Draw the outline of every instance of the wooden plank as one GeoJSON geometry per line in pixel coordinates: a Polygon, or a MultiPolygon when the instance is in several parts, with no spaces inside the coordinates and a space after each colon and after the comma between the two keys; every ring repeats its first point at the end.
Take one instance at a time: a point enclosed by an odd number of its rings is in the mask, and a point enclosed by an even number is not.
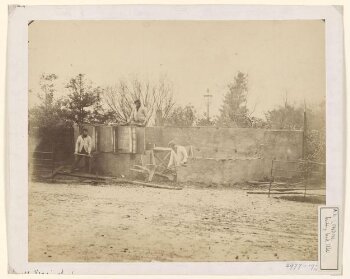
{"type": "Polygon", "coordinates": [[[86,154],[74,153],[74,155],[85,157],[89,157],[89,158],[93,156],[91,155],[86,154]]]}
{"type": "Polygon", "coordinates": [[[97,131],[98,129],[98,151],[101,152],[113,152],[114,150],[114,128],[111,126],[98,126],[97,131]]]}
{"type": "MultiPolygon", "coordinates": [[[[270,183],[271,182],[267,182],[263,181],[265,182],[253,181],[248,181],[248,184],[255,185],[269,185],[270,183]]],[[[272,185],[286,185],[289,183],[281,182],[272,182],[272,185]]],[[[293,184],[288,184],[291,185],[293,184]]]]}
{"type": "Polygon", "coordinates": [[[146,144],[145,131],[145,127],[137,127],[135,128],[136,134],[136,153],[141,154],[143,154],[145,152],[146,144]]]}
{"type": "Polygon", "coordinates": [[[106,180],[111,179],[111,177],[106,177],[100,176],[84,173],[75,173],[62,171],[58,171],[57,173],[58,175],[62,175],[74,177],[85,178],[95,179],[106,180]]]}
{"type": "Polygon", "coordinates": [[[39,151],[29,151],[29,153],[33,153],[46,154],[53,154],[53,152],[49,152],[39,151]]]}
{"type": "Polygon", "coordinates": [[[295,170],[283,169],[279,169],[275,168],[277,169],[273,169],[273,171],[288,172],[303,173],[307,172],[305,171],[307,170],[295,170]]]}
{"type": "Polygon", "coordinates": [[[52,178],[53,178],[66,166],[61,166],[57,168],[49,175],[45,175],[45,176],[43,175],[40,177],[44,178],[49,178],[47,179],[52,178]]]}
{"type": "Polygon", "coordinates": [[[154,147],[153,150],[157,152],[158,150],[158,152],[171,151],[172,149],[173,148],[163,147],[154,147]]]}
{"type": "Polygon", "coordinates": [[[134,168],[143,169],[141,170],[151,171],[149,169],[143,166],[139,165],[134,165],[134,168]]]}
{"type": "Polygon", "coordinates": [[[132,127],[128,126],[119,126],[117,132],[117,146],[118,152],[123,153],[132,153],[132,127]]]}
{"type": "Polygon", "coordinates": [[[134,169],[132,168],[129,170],[141,173],[148,175],[150,173],[146,170],[138,169],[134,169]]]}
{"type": "Polygon", "coordinates": [[[270,184],[270,182],[266,182],[254,181],[248,181],[249,184],[256,185],[265,185],[266,183],[266,185],[270,184]]]}
{"type": "Polygon", "coordinates": [[[153,178],[153,177],[155,174],[156,167],[154,167],[156,166],[152,167],[149,173],[148,182],[151,182],[153,178]]]}
{"type": "MultiPolygon", "coordinates": [[[[302,191],[300,190],[304,191],[306,189],[304,188],[271,188],[271,190],[276,191],[299,191],[297,190],[302,191]]],[[[310,190],[309,187],[308,190],[310,190]]]]}
{"type": "Polygon", "coordinates": [[[174,187],[165,185],[157,184],[146,182],[134,181],[130,181],[130,183],[144,186],[154,188],[166,189],[173,190],[182,190],[182,187],[174,187]]]}
{"type": "MultiPolygon", "coordinates": [[[[270,194],[274,194],[281,195],[285,194],[286,195],[298,194],[302,195],[305,193],[299,192],[270,192],[270,194]]],[[[255,191],[257,192],[253,191],[248,191],[247,194],[267,194],[268,196],[269,192],[267,191],[261,192],[255,191]]]]}

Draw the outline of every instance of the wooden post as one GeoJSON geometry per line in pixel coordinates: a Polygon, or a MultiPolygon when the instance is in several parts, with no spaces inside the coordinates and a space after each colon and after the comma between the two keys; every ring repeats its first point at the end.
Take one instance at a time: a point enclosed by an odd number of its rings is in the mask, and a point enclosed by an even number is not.
{"type": "Polygon", "coordinates": [[[270,197],[271,187],[272,186],[273,172],[274,159],[272,159],[271,169],[270,174],[270,181],[269,186],[268,197],[270,197]]]}
{"type": "Polygon", "coordinates": [[[309,167],[310,169],[309,163],[308,161],[304,161],[306,162],[306,171],[304,179],[304,199],[306,198],[306,194],[308,182],[309,172],[309,167]]]}
{"type": "Polygon", "coordinates": [[[307,134],[307,123],[306,106],[305,102],[304,100],[304,105],[303,122],[303,134],[302,151],[302,159],[305,160],[305,158],[307,151],[307,144],[306,140],[307,134]]]}
{"type": "Polygon", "coordinates": [[[51,156],[51,175],[52,179],[51,177],[51,182],[53,182],[53,176],[55,168],[55,143],[53,139],[52,144],[52,145],[51,149],[52,147],[51,153],[52,151],[51,156]]]}

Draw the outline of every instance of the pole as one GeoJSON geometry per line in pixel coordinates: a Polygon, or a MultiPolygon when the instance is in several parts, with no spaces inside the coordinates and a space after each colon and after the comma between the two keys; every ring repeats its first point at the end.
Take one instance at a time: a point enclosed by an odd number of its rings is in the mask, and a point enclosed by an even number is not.
{"type": "Polygon", "coordinates": [[[207,120],[209,123],[210,119],[210,99],[212,96],[213,95],[209,94],[209,89],[207,89],[207,94],[204,95],[205,99],[206,97],[207,103],[207,120]]]}
{"type": "Polygon", "coordinates": [[[305,160],[306,152],[306,144],[307,128],[307,121],[306,108],[306,104],[304,99],[304,105],[303,122],[303,138],[302,155],[302,159],[305,160]]]}
{"type": "MultiPolygon", "coordinates": [[[[306,171],[303,178],[304,180],[304,199],[305,201],[308,181],[309,171],[309,165],[308,161],[304,161],[306,160],[307,142],[306,138],[307,136],[307,123],[306,108],[306,104],[304,99],[304,105],[303,124],[303,141],[302,158],[303,160],[306,165],[306,171]]],[[[304,167],[305,169],[305,166],[304,167]]]]}
{"type": "Polygon", "coordinates": [[[268,197],[270,197],[271,190],[273,179],[273,173],[274,159],[272,159],[271,169],[270,174],[270,179],[269,184],[268,197]]]}

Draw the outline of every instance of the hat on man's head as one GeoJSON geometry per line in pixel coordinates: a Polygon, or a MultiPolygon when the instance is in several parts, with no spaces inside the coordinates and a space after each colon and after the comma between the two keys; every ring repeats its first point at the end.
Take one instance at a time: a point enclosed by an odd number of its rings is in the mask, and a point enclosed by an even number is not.
{"type": "Polygon", "coordinates": [[[171,140],[168,144],[169,147],[176,145],[175,141],[173,140],[171,140]]]}

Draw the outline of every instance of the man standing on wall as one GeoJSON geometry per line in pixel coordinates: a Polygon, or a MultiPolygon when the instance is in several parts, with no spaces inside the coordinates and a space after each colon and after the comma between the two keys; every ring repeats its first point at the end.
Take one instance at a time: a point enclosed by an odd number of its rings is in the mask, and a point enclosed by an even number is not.
{"type": "Polygon", "coordinates": [[[75,160],[72,166],[72,170],[73,172],[76,168],[81,159],[84,158],[85,160],[85,170],[88,170],[90,166],[90,162],[92,145],[92,140],[90,136],[88,134],[88,130],[84,127],[82,134],[78,136],[75,147],[75,160]]]}
{"type": "Polygon", "coordinates": [[[141,105],[141,101],[138,99],[134,101],[134,105],[135,105],[132,111],[128,121],[127,124],[129,124],[139,126],[146,126],[147,122],[147,112],[146,108],[141,105]]]}

